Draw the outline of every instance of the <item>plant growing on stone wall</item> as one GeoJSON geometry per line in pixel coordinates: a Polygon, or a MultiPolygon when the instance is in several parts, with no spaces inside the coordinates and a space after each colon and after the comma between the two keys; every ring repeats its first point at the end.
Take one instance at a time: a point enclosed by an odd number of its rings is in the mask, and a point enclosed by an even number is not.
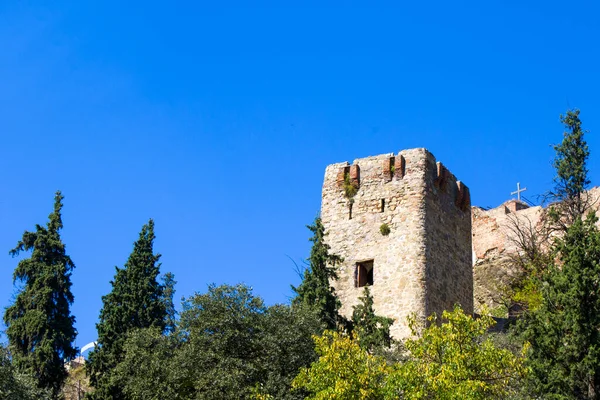
{"type": "Polygon", "coordinates": [[[380,232],[383,236],[387,236],[390,234],[391,230],[388,224],[387,223],[383,223],[380,227],[380,232]]]}
{"type": "Polygon", "coordinates": [[[351,182],[349,173],[344,174],[344,192],[345,196],[350,202],[351,205],[354,201],[353,199],[356,194],[357,194],[358,188],[351,182]]]}

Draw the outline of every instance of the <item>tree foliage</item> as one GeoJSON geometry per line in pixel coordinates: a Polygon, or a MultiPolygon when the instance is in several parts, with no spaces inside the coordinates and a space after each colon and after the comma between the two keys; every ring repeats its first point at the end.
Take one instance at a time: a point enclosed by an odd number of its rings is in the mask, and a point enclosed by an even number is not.
{"type": "Polygon", "coordinates": [[[312,337],[323,332],[324,326],[318,315],[313,309],[305,307],[292,307],[285,305],[275,305],[268,308],[264,318],[262,339],[261,339],[264,355],[260,360],[265,378],[260,383],[263,393],[268,393],[276,399],[289,400],[297,400],[304,399],[305,392],[291,390],[293,380],[301,368],[309,366],[317,358],[312,337]]]}
{"type": "Polygon", "coordinates": [[[4,400],[48,400],[52,397],[50,391],[46,389],[38,388],[35,380],[31,377],[19,372],[12,363],[8,349],[0,344],[0,398],[4,400]]]}
{"type": "Polygon", "coordinates": [[[354,307],[352,318],[352,333],[358,337],[361,348],[371,352],[376,349],[389,348],[392,344],[392,340],[390,334],[390,327],[394,321],[393,319],[376,315],[373,306],[373,298],[370,293],[369,288],[365,285],[363,294],[359,299],[361,303],[354,307]]]}
{"type": "Polygon", "coordinates": [[[169,333],[173,333],[176,327],[177,317],[177,312],[175,308],[174,302],[174,298],[176,281],[173,273],[167,271],[161,278],[163,285],[163,298],[166,315],[165,326],[165,330],[169,333]]]}
{"type": "Polygon", "coordinates": [[[408,360],[395,366],[388,383],[387,392],[388,396],[403,396],[407,399],[415,400],[420,399],[458,400],[465,399],[474,400],[494,398],[504,398],[510,395],[509,391],[515,387],[515,383],[525,376],[524,354],[516,355],[506,349],[498,348],[487,334],[488,329],[496,323],[490,316],[483,316],[477,319],[465,314],[460,307],[456,306],[453,311],[443,311],[441,325],[435,315],[428,318],[429,326],[424,329],[414,316],[408,320],[412,334],[418,337],[405,340],[405,345],[410,354],[408,360]]]}
{"type": "Polygon", "coordinates": [[[263,371],[259,368],[260,364],[256,362],[264,354],[260,344],[260,318],[267,311],[261,299],[253,296],[249,288],[240,285],[235,287],[223,286],[210,286],[208,293],[195,295],[185,301],[181,318],[181,329],[187,340],[187,363],[194,366],[194,374],[189,378],[199,398],[218,398],[220,393],[222,398],[244,398],[249,395],[250,388],[261,379],[263,371]]]}
{"type": "Polygon", "coordinates": [[[531,343],[530,364],[533,372],[531,382],[534,391],[549,399],[596,399],[600,396],[600,233],[595,224],[596,218],[592,213],[584,221],[577,219],[559,242],[557,250],[558,258],[557,262],[551,266],[545,277],[542,289],[542,303],[539,308],[528,313],[518,326],[522,333],[523,338],[531,343]]]}
{"type": "Polygon", "coordinates": [[[40,388],[48,388],[57,396],[67,375],[63,362],[74,357],[77,351],[73,344],[76,336],[74,325],[75,319],[71,314],[70,307],[74,300],[71,290],[71,273],[75,266],[72,260],[67,254],[59,233],[63,226],[61,213],[63,196],[57,191],[54,201],[54,208],[45,227],[37,225],[34,232],[26,231],[17,245],[10,253],[15,256],[23,252],[31,252],[31,256],[20,261],[13,274],[13,280],[23,285],[14,302],[5,310],[4,321],[7,327],[6,333],[8,338],[14,364],[19,371],[29,376],[33,376],[40,388]]]}
{"type": "Polygon", "coordinates": [[[303,368],[293,382],[295,388],[307,390],[310,394],[306,399],[313,400],[375,400],[384,399],[385,382],[389,373],[385,360],[381,357],[371,355],[359,345],[358,341],[344,334],[332,331],[327,331],[322,335],[314,338],[319,359],[308,368],[303,368]]]}
{"type": "Polygon", "coordinates": [[[339,310],[341,306],[340,300],[336,297],[334,289],[329,282],[338,279],[336,268],[342,261],[340,257],[330,253],[330,247],[325,241],[326,232],[321,220],[318,216],[313,225],[309,225],[308,228],[314,235],[309,239],[313,244],[311,250],[309,260],[309,265],[304,272],[302,283],[297,287],[292,287],[297,295],[293,301],[294,305],[302,304],[306,306],[313,307],[317,310],[321,319],[329,329],[335,329],[340,323],[345,324],[345,322],[339,314],[339,310]]]}
{"type": "Polygon", "coordinates": [[[513,393],[516,385],[526,373],[523,354],[513,354],[510,350],[498,348],[487,334],[487,330],[496,322],[490,317],[472,318],[457,307],[452,311],[443,312],[442,324],[437,324],[435,316],[429,318],[430,325],[426,328],[418,323],[415,317],[410,318],[410,325],[414,338],[406,340],[407,358],[404,362],[388,365],[383,357],[370,354],[360,346],[358,341],[342,334],[328,331],[321,337],[316,337],[315,341],[319,359],[308,368],[303,369],[294,382],[294,386],[310,391],[309,399],[404,399],[475,400],[493,398],[505,398],[513,393]]]}
{"type": "Polygon", "coordinates": [[[529,219],[516,216],[511,218],[510,232],[518,251],[513,257],[513,264],[518,272],[512,282],[508,290],[510,299],[525,310],[536,310],[542,303],[541,285],[549,269],[557,255],[556,239],[561,237],[578,220],[584,217],[591,205],[587,189],[590,183],[588,176],[587,163],[589,156],[589,149],[584,137],[585,132],[579,118],[580,110],[574,109],[559,117],[565,128],[562,142],[554,147],[556,153],[553,163],[556,172],[553,189],[546,196],[552,202],[547,210],[542,211],[541,223],[534,225],[529,219]]]}
{"type": "Polygon", "coordinates": [[[142,227],[138,240],[134,244],[134,248],[123,269],[117,267],[115,277],[111,282],[112,291],[103,297],[103,305],[97,326],[98,334],[98,346],[89,354],[89,362],[85,364],[90,377],[90,381],[95,390],[91,397],[99,399],[114,398],[123,398],[120,389],[114,382],[111,372],[123,358],[123,345],[128,333],[135,329],[155,327],[164,330],[167,322],[166,303],[164,297],[164,286],[157,281],[160,271],[159,254],[154,254],[153,243],[155,238],[153,219],[142,227]]]}
{"type": "Polygon", "coordinates": [[[137,329],[129,332],[123,347],[123,357],[111,373],[114,384],[120,387],[125,398],[133,400],[143,400],[182,399],[193,398],[192,388],[188,378],[186,368],[190,367],[189,362],[179,366],[177,356],[182,343],[177,335],[165,335],[161,329],[156,327],[137,329]]]}
{"type": "Polygon", "coordinates": [[[553,146],[556,154],[553,164],[556,171],[556,176],[554,180],[555,187],[550,193],[550,199],[556,203],[551,206],[551,215],[553,222],[559,226],[564,231],[579,218],[583,215],[589,207],[586,191],[590,183],[588,178],[587,161],[589,154],[589,148],[584,138],[584,134],[579,117],[580,111],[576,109],[567,111],[566,115],[561,115],[561,121],[566,129],[563,135],[563,143],[553,146]]]}
{"type": "Polygon", "coordinates": [[[516,326],[515,331],[522,339],[531,342],[529,365],[532,371],[529,381],[530,388],[536,395],[551,399],[600,399],[600,284],[598,278],[600,274],[600,233],[596,225],[597,219],[593,212],[589,211],[590,204],[586,190],[589,184],[586,165],[589,151],[579,117],[579,110],[571,110],[560,118],[566,128],[562,143],[554,147],[556,154],[554,165],[556,171],[555,186],[550,196],[556,203],[550,205],[548,225],[555,231],[554,240],[543,268],[532,280],[533,291],[539,293],[539,307],[531,308],[516,326]]]}
{"type": "Polygon", "coordinates": [[[322,326],[315,312],[307,308],[278,305],[266,307],[261,299],[253,295],[251,289],[244,285],[228,286],[217,286],[211,285],[206,293],[194,295],[185,300],[181,317],[174,332],[166,335],[159,329],[142,329],[130,333],[123,347],[124,357],[113,373],[114,382],[119,385],[128,399],[247,399],[260,394],[268,398],[298,400],[303,398],[303,392],[291,392],[291,382],[301,367],[307,366],[316,359],[311,336],[322,331],[322,326]]]}

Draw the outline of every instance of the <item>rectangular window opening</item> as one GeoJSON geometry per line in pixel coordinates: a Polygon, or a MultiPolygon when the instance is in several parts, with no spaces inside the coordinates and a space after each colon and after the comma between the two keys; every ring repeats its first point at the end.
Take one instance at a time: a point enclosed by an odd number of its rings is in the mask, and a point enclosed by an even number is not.
{"type": "Polygon", "coordinates": [[[353,207],[352,201],[349,205],[349,219],[352,219],[352,205],[353,207]]]}
{"type": "Polygon", "coordinates": [[[369,260],[367,261],[360,262],[356,264],[355,277],[355,286],[357,287],[372,286],[374,282],[373,278],[374,274],[374,260],[369,260]]]}
{"type": "Polygon", "coordinates": [[[381,199],[381,207],[380,211],[383,212],[385,211],[385,199],[381,199]]]}

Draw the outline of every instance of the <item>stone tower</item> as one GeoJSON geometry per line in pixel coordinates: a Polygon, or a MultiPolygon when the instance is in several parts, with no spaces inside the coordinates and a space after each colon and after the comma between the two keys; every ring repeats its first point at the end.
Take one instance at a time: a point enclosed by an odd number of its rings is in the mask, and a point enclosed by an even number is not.
{"type": "Polygon", "coordinates": [[[329,165],[326,169],[322,195],[321,218],[327,233],[326,240],[331,247],[331,253],[342,256],[344,261],[338,271],[339,279],[332,283],[342,303],[342,314],[349,317],[366,285],[374,296],[375,313],[396,319],[390,331],[395,338],[405,337],[410,333],[405,318],[413,312],[422,318],[434,312],[438,314],[458,303],[469,313],[473,312],[473,289],[470,197],[468,188],[451,173],[426,149],[403,150],[398,155],[388,154],[358,159],[351,165],[346,162],[329,165]],[[384,235],[387,226],[390,232],[384,235]]]}

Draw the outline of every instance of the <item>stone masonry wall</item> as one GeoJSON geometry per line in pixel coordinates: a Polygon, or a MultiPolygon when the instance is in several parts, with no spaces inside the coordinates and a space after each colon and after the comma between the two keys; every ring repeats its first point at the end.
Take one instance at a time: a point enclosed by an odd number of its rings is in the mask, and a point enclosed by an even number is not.
{"type": "Polygon", "coordinates": [[[339,279],[332,283],[342,303],[341,313],[349,317],[364,289],[356,287],[356,264],[370,259],[374,262],[372,291],[376,313],[396,319],[391,331],[395,338],[406,337],[409,333],[405,318],[412,312],[423,318],[431,312],[439,312],[459,301],[468,313],[472,311],[472,286],[470,197],[468,190],[425,149],[402,150],[398,155],[387,154],[355,160],[351,167],[347,162],[329,165],[326,169],[323,187],[321,217],[327,233],[326,241],[331,247],[331,252],[345,258],[338,271],[339,279]],[[346,175],[359,190],[351,200],[344,195],[344,179],[346,175]],[[380,233],[380,227],[384,222],[390,227],[390,234],[385,236],[380,233]]]}
{"type": "Polygon", "coordinates": [[[430,315],[435,312],[438,316],[445,310],[452,309],[456,303],[460,304],[466,313],[473,313],[473,275],[471,253],[471,213],[470,196],[468,188],[459,181],[440,163],[436,163],[434,157],[429,153],[428,162],[428,172],[425,177],[427,190],[425,211],[426,215],[425,227],[426,239],[427,278],[426,283],[426,314],[430,315]]]}

